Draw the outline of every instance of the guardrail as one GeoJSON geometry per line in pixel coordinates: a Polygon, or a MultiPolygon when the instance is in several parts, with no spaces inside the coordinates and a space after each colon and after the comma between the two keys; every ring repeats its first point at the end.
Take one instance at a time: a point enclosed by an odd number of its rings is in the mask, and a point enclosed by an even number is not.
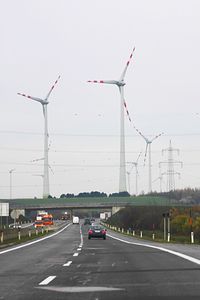
{"type": "Polygon", "coordinates": [[[171,235],[169,232],[166,239],[163,238],[163,234],[162,231],[158,232],[150,232],[149,230],[147,235],[147,230],[137,230],[137,231],[133,229],[126,230],[122,227],[113,226],[108,224],[105,222],[103,222],[103,225],[109,229],[116,232],[129,236],[138,238],[143,239],[155,241],[160,242],[165,242],[169,243],[171,242],[176,243],[174,242],[185,244],[185,243],[192,244],[198,244],[200,243],[197,239],[195,242],[195,239],[194,232],[189,232],[191,233],[187,236],[178,236],[174,234],[173,236],[173,240],[171,239],[171,235]]]}
{"type": "Polygon", "coordinates": [[[22,228],[24,227],[19,228],[9,229],[8,228],[4,229],[0,229],[0,248],[22,242],[28,241],[30,240],[38,237],[38,238],[50,233],[50,232],[55,231],[66,225],[66,221],[65,224],[60,224],[60,223],[56,225],[46,226],[37,228],[31,227],[32,228],[28,227],[22,228]]]}
{"type": "Polygon", "coordinates": [[[17,228],[13,229],[8,229],[0,230],[0,244],[4,244],[8,242],[11,242],[16,240],[20,241],[22,239],[27,238],[31,238],[43,235],[48,233],[50,229],[48,228],[31,229],[25,228],[17,228]]]}

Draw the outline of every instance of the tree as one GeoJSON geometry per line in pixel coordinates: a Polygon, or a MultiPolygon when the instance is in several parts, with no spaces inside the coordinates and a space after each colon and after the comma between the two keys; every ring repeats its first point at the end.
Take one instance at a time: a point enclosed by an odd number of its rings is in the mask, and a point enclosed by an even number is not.
{"type": "Polygon", "coordinates": [[[109,197],[128,197],[131,195],[126,191],[123,192],[115,193],[110,194],[109,197]]]}
{"type": "Polygon", "coordinates": [[[177,215],[171,222],[171,225],[173,232],[185,234],[189,234],[190,230],[189,218],[188,215],[184,214],[179,214],[181,215],[177,215]]]}

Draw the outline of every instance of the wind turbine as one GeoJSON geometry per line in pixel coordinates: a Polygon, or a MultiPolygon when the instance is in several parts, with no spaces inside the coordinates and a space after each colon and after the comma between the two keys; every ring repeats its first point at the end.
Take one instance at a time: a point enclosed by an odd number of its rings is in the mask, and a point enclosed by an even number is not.
{"type": "MultiPolygon", "coordinates": [[[[35,159],[30,162],[33,162],[44,161],[44,156],[43,158],[35,159]]],[[[51,171],[53,175],[54,173],[54,172],[51,166],[49,164],[48,166],[51,171]]],[[[44,179],[44,174],[42,176],[44,179]]],[[[39,176],[41,176],[40,174],[39,176]]]]}
{"type": "Polygon", "coordinates": [[[126,173],[125,152],[125,144],[124,123],[124,107],[126,110],[126,112],[129,119],[131,121],[130,117],[124,97],[124,85],[126,84],[124,81],[128,66],[135,50],[135,47],[134,47],[128,61],[127,62],[125,67],[119,79],[120,80],[103,80],[97,81],[99,80],[90,80],[87,82],[94,83],[99,83],[116,85],[119,89],[120,97],[120,164],[119,185],[119,192],[122,192],[127,191],[126,182],[126,173]]]}
{"type": "Polygon", "coordinates": [[[151,145],[153,141],[160,137],[163,133],[160,134],[155,136],[155,137],[150,140],[146,137],[134,126],[135,129],[145,141],[146,142],[146,146],[144,158],[144,166],[145,164],[147,155],[147,151],[148,151],[149,163],[149,193],[153,192],[152,191],[152,177],[151,166],[152,168],[151,161],[151,145]]]}
{"type": "Polygon", "coordinates": [[[129,184],[129,194],[130,192],[130,179],[129,177],[133,169],[134,166],[135,168],[135,173],[136,171],[135,178],[135,193],[137,196],[138,192],[138,177],[139,175],[138,170],[137,166],[138,168],[138,161],[140,157],[142,152],[140,152],[136,161],[137,162],[126,162],[133,165],[132,166],[129,172],[127,172],[129,184]]]}
{"type": "Polygon", "coordinates": [[[131,167],[130,171],[126,171],[127,176],[128,180],[128,190],[129,194],[131,194],[130,187],[130,177],[132,169],[131,167]]]}
{"type": "Polygon", "coordinates": [[[10,171],[9,169],[10,179],[10,201],[12,198],[12,174],[15,170],[16,169],[11,169],[10,171]]]}
{"type": "Polygon", "coordinates": [[[162,192],[162,187],[163,177],[163,173],[161,173],[161,169],[160,164],[159,162],[159,175],[155,180],[154,178],[153,183],[159,180],[160,192],[161,194],[162,192]]]}
{"type": "Polygon", "coordinates": [[[33,97],[31,96],[19,93],[17,94],[25,97],[38,102],[41,103],[43,109],[44,121],[44,166],[43,185],[43,198],[47,198],[49,195],[50,194],[49,189],[49,172],[48,153],[48,138],[49,136],[48,131],[47,112],[48,99],[55,86],[60,78],[60,75],[49,91],[47,95],[44,99],[42,98],[33,97]]]}

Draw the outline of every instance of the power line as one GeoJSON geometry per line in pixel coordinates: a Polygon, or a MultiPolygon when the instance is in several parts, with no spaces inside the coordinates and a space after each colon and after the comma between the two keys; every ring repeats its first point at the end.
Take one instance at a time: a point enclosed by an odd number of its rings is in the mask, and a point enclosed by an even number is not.
{"type": "MultiPolygon", "coordinates": [[[[92,153],[96,154],[97,153],[99,154],[112,153],[110,154],[114,153],[118,154],[119,153],[118,151],[110,150],[73,150],[52,150],[52,149],[48,151],[51,153],[75,153],[79,154],[88,153],[92,153]]],[[[4,151],[8,151],[31,152],[41,152],[44,150],[40,149],[26,148],[4,147],[0,147],[0,150],[4,151]]],[[[197,149],[181,149],[182,153],[185,152],[200,152],[200,148],[195,148],[197,149]]],[[[126,153],[136,153],[136,154],[140,151],[127,150],[126,153]]],[[[160,150],[151,150],[152,153],[160,153],[160,150]]]]}
{"type": "MultiPolygon", "coordinates": [[[[78,134],[72,133],[52,133],[49,135],[53,136],[57,136],[76,137],[114,137],[118,138],[119,136],[119,134],[99,134],[81,133],[76,133],[78,134]]],[[[0,134],[12,134],[31,135],[43,135],[43,133],[38,132],[34,132],[9,130],[0,130],[0,134]]],[[[162,135],[166,137],[177,136],[200,136],[200,133],[196,132],[197,133],[192,133],[166,133],[162,135]]],[[[138,137],[138,135],[136,134],[126,134],[126,137],[138,137]]],[[[146,134],[146,136],[150,136],[149,137],[153,136],[153,134],[146,134]]]]}

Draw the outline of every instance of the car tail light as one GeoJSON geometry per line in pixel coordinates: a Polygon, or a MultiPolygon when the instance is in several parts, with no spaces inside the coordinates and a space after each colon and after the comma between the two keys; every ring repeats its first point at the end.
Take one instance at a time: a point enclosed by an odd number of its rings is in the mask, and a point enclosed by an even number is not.
{"type": "Polygon", "coordinates": [[[94,232],[91,230],[90,229],[88,233],[91,234],[94,232]]]}
{"type": "Polygon", "coordinates": [[[106,234],[106,231],[104,230],[101,231],[102,234],[106,234]]]}

